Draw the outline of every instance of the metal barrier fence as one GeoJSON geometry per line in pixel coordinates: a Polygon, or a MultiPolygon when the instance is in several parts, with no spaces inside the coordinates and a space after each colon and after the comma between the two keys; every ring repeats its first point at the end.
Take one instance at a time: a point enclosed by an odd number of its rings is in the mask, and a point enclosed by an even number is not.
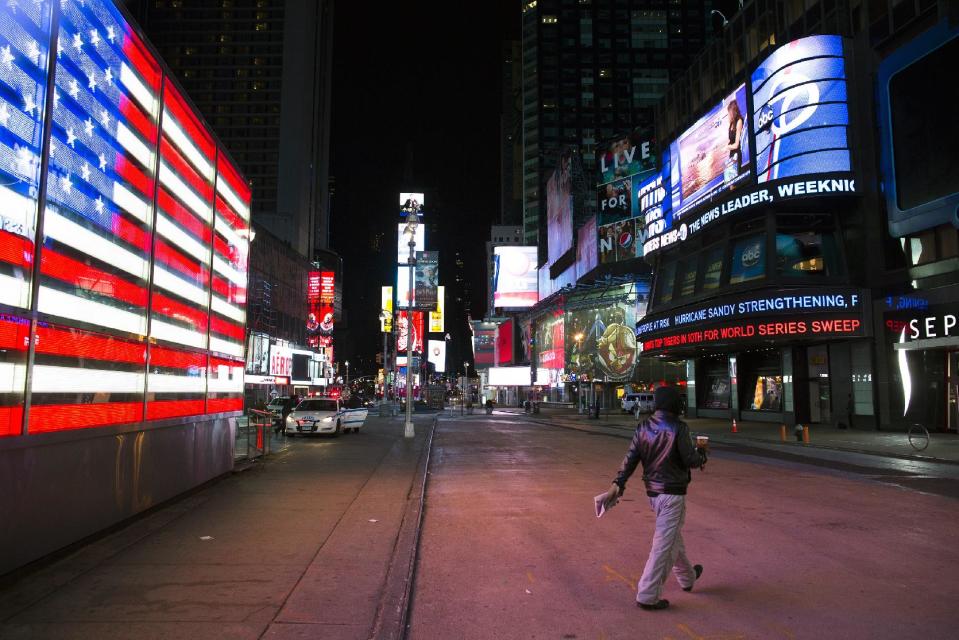
{"type": "Polygon", "coordinates": [[[269,454],[271,450],[271,430],[273,426],[273,417],[270,412],[253,409],[248,409],[248,415],[237,419],[237,429],[235,449],[235,460],[252,460],[269,454]]]}

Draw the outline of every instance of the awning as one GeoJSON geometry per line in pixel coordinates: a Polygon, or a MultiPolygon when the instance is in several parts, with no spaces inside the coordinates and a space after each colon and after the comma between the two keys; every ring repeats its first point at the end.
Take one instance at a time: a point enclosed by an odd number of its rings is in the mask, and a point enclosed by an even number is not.
{"type": "Polygon", "coordinates": [[[894,343],[894,349],[907,351],[918,350],[959,350],[959,336],[948,336],[950,337],[934,338],[903,342],[894,343]]]}

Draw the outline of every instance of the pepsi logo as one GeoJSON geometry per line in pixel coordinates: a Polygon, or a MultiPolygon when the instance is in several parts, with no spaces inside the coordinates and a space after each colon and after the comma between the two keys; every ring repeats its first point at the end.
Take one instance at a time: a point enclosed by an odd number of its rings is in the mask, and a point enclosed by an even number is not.
{"type": "Polygon", "coordinates": [[[618,238],[619,246],[623,248],[628,248],[632,245],[633,241],[633,235],[631,231],[627,230],[621,233],[618,238]]]}

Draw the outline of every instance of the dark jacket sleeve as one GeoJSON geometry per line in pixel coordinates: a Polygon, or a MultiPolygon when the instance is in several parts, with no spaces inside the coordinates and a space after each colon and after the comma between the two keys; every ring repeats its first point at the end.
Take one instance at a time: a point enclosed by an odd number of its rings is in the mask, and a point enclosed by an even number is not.
{"type": "Polygon", "coordinates": [[[676,430],[676,447],[681,459],[687,468],[700,468],[706,463],[706,455],[702,452],[693,446],[687,424],[685,422],[679,421],[676,430]]]}
{"type": "Polygon", "coordinates": [[[640,461],[641,457],[640,449],[641,445],[640,433],[643,426],[641,422],[636,429],[628,450],[617,475],[613,482],[620,487],[622,493],[625,489],[625,485],[627,481],[636,469],[640,461]]]}

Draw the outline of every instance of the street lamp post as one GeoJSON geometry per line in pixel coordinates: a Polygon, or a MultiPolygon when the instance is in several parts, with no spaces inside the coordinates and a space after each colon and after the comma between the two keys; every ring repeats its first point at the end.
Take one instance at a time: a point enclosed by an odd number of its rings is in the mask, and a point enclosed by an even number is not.
{"type": "Polygon", "coordinates": [[[388,350],[388,335],[385,326],[386,320],[390,318],[390,312],[385,309],[381,309],[380,318],[384,324],[383,337],[382,367],[383,371],[383,397],[382,401],[385,403],[387,399],[388,373],[389,369],[388,350]]]}
{"type": "Polygon", "coordinates": [[[349,368],[350,364],[348,360],[346,362],[345,360],[346,374],[345,385],[348,392],[349,392],[349,368]]]}
{"type": "Polygon", "coordinates": [[[465,412],[465,408],[467,400],[467,396],[469,392],[469,386],[468,373],[469,363],[466,361],[464,361],[464,367],[465,371],[463,395],[461,409],[461,416],[465,412]]]}
{"type": "Polygon", "coordinates": [[[417,211],[409,213],[407,225],[403,233],[409,233],[409,256],[408,260],[409,270],[409,284],[407,306],[408,319],[407,340],[406,410],[406,418],[404,432],[404,438],[414,438],[414,429],[412,419],[412,382],[413,326],[413,313],[415,285],[415,267],[416,263],[415,252],[416,245],[415,232],[418,225],[417,211]]]}

